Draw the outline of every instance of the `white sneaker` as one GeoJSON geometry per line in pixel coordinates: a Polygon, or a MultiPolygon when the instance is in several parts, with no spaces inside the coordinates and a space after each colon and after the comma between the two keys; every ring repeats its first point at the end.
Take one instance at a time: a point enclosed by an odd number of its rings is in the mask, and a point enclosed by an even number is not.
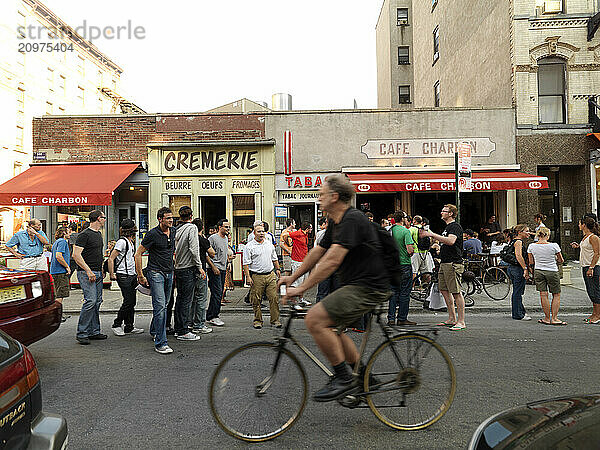
{"type": "Polygon", "coordinates": [[[207,322],[213,325],[218,326],[223,326],[226,324],[218,317],[213,319],[212,319],[208,321],[207,322]]]}
{"type": "Polygon", "coordinates": [[[304,306],[308,306],[312,304],[310,301],[303,299],[299,302],[304,306]]]}
{"type": "Polygon", "coordinates": [[[528,315],[526,315],[520,320],[527,321],[531,321],[532,319],[533,318],[528,315]]]}
{"type": "Polygon", "coordinates": [[[144,329],[134,327],[131,331],[130,331],[125,334],[140,334],[144,332],[144,329]]]}
{"type": "Polygon", "coordinates": [[[187,341],[195,341],[200,339],[200,336],[197,335],[191,332],[189,332],[187,333],[182,335],[178,335],[177,338],[178,340],[187,341]]]}
{"type": "Polygon", "coordinates": [[[119,326],[121,327],[112,327],[112,329],[113,333],[117,336],[124,336],[125,334],[123,326],[119,326]]]}
{"type": "Polygon", "coordinates": [[[207,334],[212,332],[213,330],[212,328],[208,327],[206,325],[199,329],[199,332],[202,334],[207,334]]]}
{"type": "Polygon", "coordinates": [[[155,346],[155,351],[161,354],[168,354],[173,353],[173,351],[168,345],[164,345],[164,346],[156,348],[155,346]]]}

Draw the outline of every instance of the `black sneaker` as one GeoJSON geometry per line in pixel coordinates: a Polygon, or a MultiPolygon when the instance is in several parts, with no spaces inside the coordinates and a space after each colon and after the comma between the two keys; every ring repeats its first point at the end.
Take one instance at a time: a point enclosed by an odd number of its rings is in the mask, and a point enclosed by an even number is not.
{"type": "Polygon", "coordinates": [[[313,396],[313,400],[319,402],[325,402],[334,400],[343,396],[347,392],[351,390],[357,386],[357,384],[353,378],[343,379],[333,376],[329,381],[323,388],[316,392],[313,396]]]}
{"type": "Polygon", "coordinates": [[[88,337],[89,340],[103,340],[107,339],[108,336],[106,334],[98,333],[100,334],[93,335],[88,337]]]}
{"type": "Polygon", "coordinates": [[[166,332],[167,335],[173,335],[175,334],[175,330],[171,327],[167,327],[166,332]]]}
{"type": "Polygon", "coordinates": [[[76,337],[77,342],[82,345],[89,345],[90,343],[90,339],[86,337],[84,338],[76,337]]]}

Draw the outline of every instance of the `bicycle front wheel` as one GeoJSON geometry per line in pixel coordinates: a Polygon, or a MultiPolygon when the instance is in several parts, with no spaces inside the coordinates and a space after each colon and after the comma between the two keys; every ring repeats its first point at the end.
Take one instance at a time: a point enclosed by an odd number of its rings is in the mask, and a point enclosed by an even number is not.
{"type": "Polygon", "coordinates": [[[456,388],[456,377],[454,368],[447,352],[436,342],[425,336],[414,334],[407,334],[394,337],[380,345],[374,352],[367,363],[364,380],[364,386],[368,405],[377,418],[390,427],[400,430],[416,430],[426,428],[440,419],[448,410],[453,401],[456,388]]]}
{"type": "Polygon", "coordinates": [[[410,298],[422,302],[426,301],[430,294],[433,283],[433,272],[423,272],[415,277],[412,284],[412,290],[411,288],[410,298]]]}
{"type": "Polygon", "coordinates": [[[277,344],[269,342],[258,342],[245,345],[228,354],[220,363],[213,374],[209,386],[209,400],[211,411],[216,422],[229,435],[247,442],[258,442],[270,440],[280,435],[292,426],[300,416],[306,404],[308,391],[305,371],[295,355],[287,349],[280,349],[277,344]]]}
{"type": "Polygon", "coordinates": [[[490,267],[484,272],[483,279],[483,288],[487,295],[494,300],[502,300],[506,298],[510,291],[510,287],[511,283],[507,274],[504,270],[499,267],[490,267]]]}

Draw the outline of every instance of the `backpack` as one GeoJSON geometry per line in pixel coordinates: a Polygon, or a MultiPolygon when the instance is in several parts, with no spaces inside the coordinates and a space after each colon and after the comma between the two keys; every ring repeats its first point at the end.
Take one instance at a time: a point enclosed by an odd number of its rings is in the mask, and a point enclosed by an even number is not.
{"type": "Polygon", "coordinates": [[[370,222],[379,240],[381,246],[382,258],[387,271],[390,284],[394,286],[399,286],[401,282],[401,275],[400,254],[396,242],[391,233],[391,229],[389,231],[374,222],[370,222]]]}
{"type": "Polygon", "coordinates": [[[519,266],[519,263],[516,256],[515,247],[515,240],[512,240],[509,244],[504,247],[499,253],[501,260],[511,265],[519,266]]]}
{"type": "MultiPolygon", "coordinates": [[[[416,245],[417,245],[417,249],[423,251],[428,251],[431,247],[431,238],[429,237],[423,237],[419,236],[419,232],[417,235],[418,237],[416,245]]],[[[420,227],[419,230],[421,229],[420,227]]]]}

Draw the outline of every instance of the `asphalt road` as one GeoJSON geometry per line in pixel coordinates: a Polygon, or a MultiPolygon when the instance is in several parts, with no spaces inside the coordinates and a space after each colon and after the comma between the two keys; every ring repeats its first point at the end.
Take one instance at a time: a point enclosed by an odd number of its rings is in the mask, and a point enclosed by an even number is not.
{"type": "MultiPolygon", "coordinates": [[[[44,409],[67,417],[71,449],[117,449],[242,448],[248,445],[224,434],[213,422],[207,403],[207,385],[213,369],[227,352],[246,342],[269,339],[275,334],[272,329],[253,330],[249,315],[221,315],[227,325],[195,342],[169,341],[176,353],[162,356],[153,351],[153,344],[148,334],[120,337],[110,335],[108,340],[92,342],[89,346],[78,345],[74,340],[77,316],[70,319],[54,334],[30,347],[38,366],[42,382],[44,409]]],[[[544,398],[580,393],[600,393],[600,365],[596,362],[600,340],[600,326],[582,324],[582,314],[562,316],[570,325],[563,327],[544,326],[533,322],[514,321],[503,315],[479,315],[467,317],[468,330],[454,333],[444,331],[439,340],[451,356],[457,371],[457,394],[451,409],[440,421],[424,431],[398,432],[386,427],[367,409],[345,409],[336,403],[318,404],[310,401],[298,423],[277,440],[258,445],[270,448],[406,448],[432,449],[465,448],[477,425],[491,414],[512,406],[544,398]]],[[[327,380],[310,362],[301,356],[309,375],[309,392],[319,389],[327,380]]],[[[300,322],[297,336],[313,350],[309,337],[300,322]]],[[[101,316],[103,331],[108,332],[113,316],[101,316]]],[[[147,329],[150,315],[138,317],[136,324],[147,329]]],[[[440,316],[422,315],[417,319],[434,324],[440,316]]],[[[379,334],[373,334],[372,344],[379,340],[379,334]]]]}

